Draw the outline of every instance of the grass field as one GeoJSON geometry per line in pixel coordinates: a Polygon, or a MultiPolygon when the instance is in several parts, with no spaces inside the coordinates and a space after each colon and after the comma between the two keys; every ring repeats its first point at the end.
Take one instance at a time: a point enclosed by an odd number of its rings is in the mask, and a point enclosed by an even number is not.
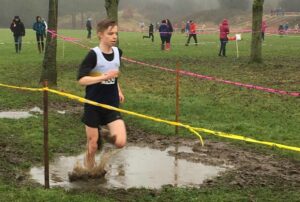
{"type": "MultiPolygon", "coordinates": [[[[267,36],[263,46],[264,64],[249,64],[250,46],[250,35],[243,34],[243,40],[239,42],[239,51],[240,57],[236,59],[236,46],[234,42],[230,42],[227,47],[227,58],[217,56],[219,46],[218,35],[198,35],[199,45],[183,46],[187,39],[184,35],[176,34],[172,37],[172,50],[168,52],[160,52],[160,43],[157,33],[154,43],[147,39],[142,40],[142,33],[120,33],[120,47],[123,51],[123,56],[131,58],[151,64],[156,64],[174,69],[179,61],[181,69],[228,80],[289,91],[300,91],[300,36],[283,37],[267,36]]],[[[223,84],[211,81],[182,76],[180,80],[180,122],[199,127],[241,135],[261,140],[300,147],[300,108],[299,97],[275,94],[223,84]]],[[[31,166],[42,161],[42,115],[27,119],[17,120],[0,119],[0,146],[1,150],[0,167],[0,201],[118,201],[113,190],[106,193],[85,192],[81,193],[56,189],[46,191],[32,183],[19,181],[16,173],[26,173],[31,166]]],[[[175,75],[148,67],[124,62],[120,82],[127,101],[122,105],[124,109],[168,120],[175,120],[175,75]]],[[[288,190],[280,191],[280,187],[250,187],[246,189],[239,189],[233,186],[221,183],[218,187],[205,187],[201,189],[163,188],[159,193],[144,189],[137,189],[124,192],[124,200],[133,201],[268,201],[298,201],[300,196],[299,190],[296,186],[288,190]]],[[[38,83],[41,72],[42,55],[38,54],[33,31],[27,30],[27,35],[23,39],[23,49],[21,54],[15,54],[12,34],[6,29],[1,29],[0,50],[0,83],[29,87],[40,87],[38,83]]],[[[72,101],[55,95],[50,95],[50,151],[51,157],[57,154],[71,154],[78,153],[84,149],[85,140],[84,129],[80,121],[80,114],[72,114],[58,115],[55,110],[71,109],[79,105],[76,101],[72,101]]],[[[84,90],[76,81],[77,69],[88,50],[66,42],[58,41],[58,89],[80,96],[84,96],[84,90]]],[[[17,110],[27,110],[35,106],[43,107],[41,93],[14,90],[0,87],[0,111],[17,110]]],[[[174,135],[174,127],[125,115],[125,122],[153,133],[168,135],[174,135]]],[[[81,38],[83,43],[90,47],[98,45],[95,37],[92,41],[85,41],[86,32],[82,30],[60,30],[59,33],[66,36],[81,38]]],[[[296,152],[273,149],[274,155],[284,156],[298,162],[300,155],[296,152]]],[[[269,147],[249,144],[233,141],[234,143],[257,150],[272,150],[269,147]]],[[[180,136],[193,136],[187,129],[180,129],[180,136]]],[[[212,139],[220,141],[230,141],[203,134],[204,139],[212,139]]]]}

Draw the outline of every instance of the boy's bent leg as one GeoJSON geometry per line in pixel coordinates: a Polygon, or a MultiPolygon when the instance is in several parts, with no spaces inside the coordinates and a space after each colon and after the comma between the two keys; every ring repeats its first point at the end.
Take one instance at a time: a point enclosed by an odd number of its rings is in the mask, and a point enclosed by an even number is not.
{"type": "Polygon", "coordinates": [[[93,128],[86,125],[85,128],[86,128],[87,142],[87,150],[85,158],[85,162],[84,163],[87,168],[93,168],[95,165],[95,156],[97,149],[98,132],[98,128],[93,128]]]}
{"type": "Polygon", "coordinates": [[[127,137],[126,133],[126,129],[124,121],[121,119],[119,119],[107,124],[108,127],[110,132],[111,136],[115,137],[115,146],[119,148],[121,148],[125,146],[127,137]]]}

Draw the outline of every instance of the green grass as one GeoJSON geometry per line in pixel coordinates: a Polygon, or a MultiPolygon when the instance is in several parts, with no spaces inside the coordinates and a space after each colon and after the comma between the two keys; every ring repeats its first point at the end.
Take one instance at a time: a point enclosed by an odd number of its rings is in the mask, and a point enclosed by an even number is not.
{"type": "MultiPolygon", "coordinates": [[[[263,46],[264,64],[248,64],[250,47],[250,36],[245,34],[239,44],[240,58],[236,60],[235,43],[231,42],[227,46],[228,58],[217,57],[219,43],[217,35],[199,35],[198,39],[200,43],[198,47],[191,45],[185,48],[186,37],[180,34],[175,34],[172,38],[172,52],[163,52],[159,51],[160,42],[156,33],[154,43],[146,39],[142,39],[141,33],[120,33],[120,48],[125,52],[123,56],[153,64],[157,64],[175,69],[176,63],[180,61],[180,68],[189,71],[234,81],[290,91],[300,91],[300,76],[299,62],[300,40],[295,37],[285,37],[267,36],[263,46]]],[[[252,138],[300,147],[300,109],[299,98],[269,93],[218,83],[214,81],[203,80],[182,76],[180,80],[180,121],[193,126],[247,136],[252,138]]],[[[8,149],[9,154],[23,157],[8,163],[9,156],[1,155],[0,162],[0,200],[11,201],[91,201],[118,200],[119,195],[114,196],[113,191],[104,196],[93,193],[74,193],[56,189],[49,191],[41,189],[33,189],[31,185],[19,186],[15,179],[15,173],[24,172],[33,165],[42,161],[42,115],[18,121],[5,119],[0,119],[0,146],[8,149]]],[[[126,97],[126,102],[122,105],[124,109],[164,119],[175,120],[175,75],[170,73],[139,65],[124,63],[120,79],[120,83],[126,97]]],[[[262,188],[236,189],[231,186],[224,184],[219,187],[200,189],[188,189],[166,188],[158,193],[154,193],[150,190],[136,190],[130,194],[124,193],[124,199],[131,201],[138,200],[136,196],[142,201],[247,201],[251,200],[266,201],[295,201],[299,196],[298,190],[282,191],[270,187],[262,188]]],[[[18,55],[14,53],[13,38],[8,29],[1,29],[0,52],[0,83],[30,87],[40,87],[38,83],[41,72],[42,56],[38,54],[33,31],[27,30],[22,53],[18,55]]],[[[77,112],[60,116],[56,111],[70,108],[77,105],[76,101],[50,94],[50,150],[51,156],[61,153],[71,154],[78,153],[83,150],[85,142],[84,128],[80,121],[81,114],[77,112]]],[[[64,43],[65,50],[63,56],[63,41],[58,41],[58,89],[80,96],[84,96],[84,89],[75,81],[78,67],[88,50],[69,43],[64,43]]],[[[0,101],[1,111],[12,109],[29,109],[34,106],[42,107],[42,94],[38,92],[19,91],[0,87],[0,101]]],[[[142,119],[131,116],[125,115],[125,121],[151,132],[167,135],[173,135],[175,127],[142,119]]],[[[96,46],[98,41],[94,38],[92,42],[85,41],[86,32],[81,30],[59,30],[60,34],[83,39],[83,43],[91,47],[96,46]]],[[[299,160],[299,153],[279,150],[276,154],[299,160]]],[[[268,149],[268,146],[259,146],[232,141],[253,149],[268,149]]],[[[180,134],[186,136],[193,136],[188,130],[181,129],[180,134]]],[[[213,136],[202,134],[204,139],[214,139],[213,136]]],[[[229,141],[219,137],[218,141],[229,141]]]]}

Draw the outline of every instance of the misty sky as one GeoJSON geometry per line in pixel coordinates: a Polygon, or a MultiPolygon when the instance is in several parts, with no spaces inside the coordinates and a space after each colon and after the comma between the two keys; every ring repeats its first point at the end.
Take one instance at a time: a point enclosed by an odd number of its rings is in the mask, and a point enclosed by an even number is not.
{"type": "MultiPolygon", "coordinates": [[[[218,9],[220,0],[120,0],[119,10],[121,10],[128,7],[135,10],[140,13],[145,15],[144,17],[150,20],[156,20],[162,17],[176,19],[183,19],[195,13],[205,10],[218,9]],[[150,16],[152,12],[153,16],[150,16]]],[[[8,27],[14,15],[19,15],[27,26],[31,26],[32,23],[37,15],[43,16],[47,19],[48,11],[48,6],[49,0],[0,0],[1,4],[0,9],[0,27],[8,27]]],[[[84,11],[84,16],[91,15],[91,12],[98,13],[98,16],[93,15],[98,18],[105,16],[104,0],[59,0],[59,14],[60,20],[63,18],[70,18],[70,15],[81,15],[84,11]],[[71,5],[70,2],[74,2],[71,5]]],[[[275,8],[280,0],[265,0],[265,11],[275,8]]],[[[250,4],[249,8],[253,0],[249,0],[250,4]]],[[[251,13],[251,9],[248,9],[251,13]]]]}

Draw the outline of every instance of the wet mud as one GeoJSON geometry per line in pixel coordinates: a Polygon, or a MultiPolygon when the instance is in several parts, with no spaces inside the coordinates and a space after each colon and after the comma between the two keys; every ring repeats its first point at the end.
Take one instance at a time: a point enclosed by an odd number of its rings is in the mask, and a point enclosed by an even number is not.
{"type": "MultiPolygon", "coordinates": [[[[227,142],[211,141],[206,139],[204,148],[202,147],[197,139],[193,137],[187,137],[163,136],[156,134],[152,134],[128,125],[128,146],[147,147],[163,151],[167,150],[168,155],[175,157],[179,160],[184,160],[189,162],[193,162],[211,166],[221,166],[228,165],[225,171],[215,177],[204,180],[200,186],[215,186],[225,184],[229,186],[236,186],[241,188],[245,188],[254,186],[273,187],[279,186],[288,188],[289,187],[300,188],[300,161],[295,160],[278,155],[269,148],[263,148],[256,151],[254,147],[245,146],[227,142]],[[166,150],[171,147],[175,149],[166,150]]],[[[15,151],[8,143],[0,143],[0,158],[8,162],[13,165],[17,165],[24,160],[22,156],[24,151],[15,151]]],[[[33,182],[29,178],[29,174],[22,171],[18,173],[6,170],[4,167],[0,167],[0,174],[16,181],[20,184],[27,184],[33,182]]],[[[81,176],[85,176],[82,178],[90,178],[89,174],[76,176],[76,172],[84,172],[79,165],[74,175],[76,180],[81,176]]],[[[72,171],[75,165],[68,170],[72,171]]],[[[101,172],[107,172],[105,169],[101,172]]]]}
{"type": "Polygon", "coordinates": [[[251,186],[274,186],[278,185],[286,187],[300,187],[300,161],[293,160],[274,154],[269,147],[256,151],[254,147],[242,146],[228,142],[221,142],[206,140],[203,148],[198,139],[192,138],[194,137],[187,138],[171,136],[163,136],[147,133],[139,129],[133,128],[129,128],[129,134],[136,134],[134,135],[129,135],[129,141],[134,144],[148,146],[155,148],[162,149],[172,145],[174,146],[178,145],[192,148],[193,153],[179,151],[177,152],[171,151],[170,154],[175,156],[179,159],[183,159],[194,162],[199,162],[203,164],[219,166],[222,165],[230,165],[231,167],[220,176],[213,179],[209,179],[203,182],[202,186],[213,186],[219,183],[225,183],[243,188],[251,186]]]}

